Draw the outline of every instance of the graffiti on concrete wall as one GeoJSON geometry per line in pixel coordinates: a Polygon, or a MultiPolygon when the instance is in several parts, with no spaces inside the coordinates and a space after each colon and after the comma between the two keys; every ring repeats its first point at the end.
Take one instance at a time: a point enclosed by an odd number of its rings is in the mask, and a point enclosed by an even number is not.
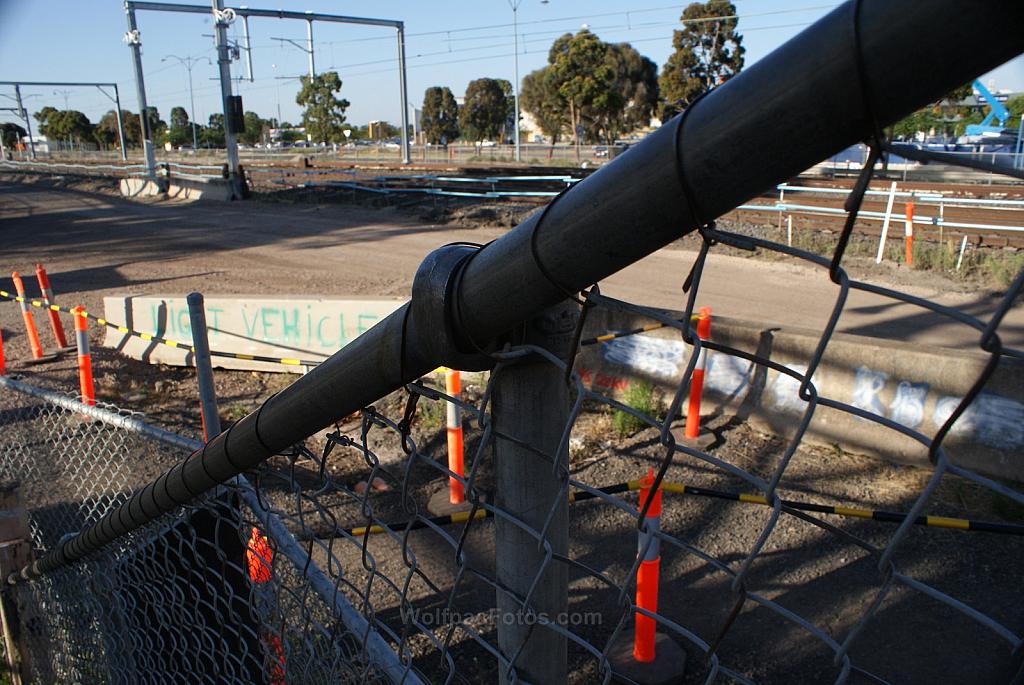
{"type": "MultiPolygon", "coordinates": [[[[782,411],[793,412],[802,412],[806,410],[807,403],[799,397],[800,380],[786,374],[778,373],[772,386],[772,394],[776,408],[782,411]]],[[[807,372],[807,365],[786,364],[786,367],[802,376],[807,372]]]]}
{"type": "MultiPolygon", "coordinates": [[[[1014,449],[1024,445],[1024,404],[1011,398],[988,392],[982,392],[958,419],[951,429],[952,434],[975,439],[979,442],[998,449],[1014,449]]],[[[937,400],[933,414],[933,420],[937,426],[944,425],[963,398],[952,396],[943,396],[937,400]]]]}
{"type": "Polygon", "coordinates": [[[682,372],[687,358],[687,347],[682,341],[644,336],[630,336],[609,341],[602,345],[601,353],[605,361],[627,367],[640,373],[667,380],[674,380],[682,372]]]}
{"type": "Polygon", "coordinates": [[[925,404],[929,390],[929,383],[914,383],[907,381],[901,381],[897,386],[889,408],[889,418],[909,428],[918,428],[923,422],[925,415],[925,404]]]}
{"type": "MultiPolygon", "coordinates": [[[[951,396],[935,396],[929,383],[903,379],[891,379],[889,374],[862,365],[855,370],[850,396],[845,398],[851,405],[916,430],[937,430],[950,416],[962,398],[951,396]],[[934,408],[928,413],[930,398],[934,398],[934,408]],[[930,418],[934,425],[923,429],[930,418]]],[[[1018,449],[1024,445],[1024,404],[1014,399],[984,391],[953,426],[952,434],[998,449],[1018,449]]],[[[681,341],[645,336],[632,336],[603,343],[601,352],[604,361],[627,368],[641,375],[670,382],[678,382],[686,366],[690,348],[681,341]]],[[[755,368],[752,362],[729,355],[711,352],[708,357],[704,386],[706,390],[729,399],[739,398],[749,390],[755,368]]],[[[775,373],[770,386],[771,400],[777,410],[790,413],[804,412],[806,404],[799,396],[800,380],[784,374],[775,373]]],[[[629,382],[626,378],[589,369],[581,369],[584,381],[588,386],[615,391],[622,391],[629,382]]],[[[807,372],[807,365],[786,365],[801,376],[807,372]]]]}

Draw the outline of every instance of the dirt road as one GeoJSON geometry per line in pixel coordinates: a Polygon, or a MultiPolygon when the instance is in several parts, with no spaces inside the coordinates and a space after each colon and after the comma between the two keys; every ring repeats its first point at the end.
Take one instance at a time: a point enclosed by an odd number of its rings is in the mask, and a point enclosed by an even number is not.
{"type": "MultiPolygon", "coordinates": [[[[421,222],[395,210],[333,205],[317,206],[258,202],[215,204],[137,203],[106,196],[31,184],[0,183],[0,235],[3,241],[3,267],[31,274],[35,261],[46,263],[59,298],[96,310],[105,294],[183,294],[197,289],[207,295],[242,294],[270,295],[287,294],[408,296],[415,268],[429,251],[451,241],[487,242],[504,232],[496,228],[463,229],[421,222]]],[[[763,323],[820,329],[830,312],[838,292],[822,271],[791,262],[757,260],[712,253],[701,289],[701,304],[711,306],[716,314],[763,323]]],[[[838,326],[845,332],[952,347],[975,347],[978,334],[962,324],[951,324],[919,308],[853,292],[838,326]]],[[[681,308],[684,303],[681,287],[696,253],[672,246],[615,275],[601,285],[605,293],[646,305],[681,308]]],[[[883,269],[872,274],[877,283],[900,282],[899,288],[984,317],[999,299],[987,293],[942,292],[951,284],[923,273],[883,269]]],[[[1006,343],[1024,345],[1024,307],[1017,307],[1003,325],[1006,343]]],[[[9,329],[16,326],[14,306],[2,316],[9,329]]]]}

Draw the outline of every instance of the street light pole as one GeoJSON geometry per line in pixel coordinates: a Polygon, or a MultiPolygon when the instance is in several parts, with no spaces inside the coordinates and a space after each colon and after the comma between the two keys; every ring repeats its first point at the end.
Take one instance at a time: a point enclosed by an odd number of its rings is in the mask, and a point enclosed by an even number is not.
{"type": "Polygon", "coordinates": [[[520,135],[519,84],[518,53],[518,43],[517,10],[522,0],[508,0],[513,13],[514,39],[514,107],[514,157],[517,162],[521,162],[520,135]]]}
{"type": "Polygon", "coordinates": [[[193,138],[193,149],[197,151],[198,147],[197,132],[195,117],[195,111],[192,70],[197,63],[205,59],[208,63],[212,64],[209,58],[203,57],[197,58],[189,56],[184,58],[174,55],[166,55],[161,61],[165,61],[169,59],[175,59],[186,68],[188,75],[188,81],[190,97],[190,111],[189,115],[191,123],[193,138]]]}

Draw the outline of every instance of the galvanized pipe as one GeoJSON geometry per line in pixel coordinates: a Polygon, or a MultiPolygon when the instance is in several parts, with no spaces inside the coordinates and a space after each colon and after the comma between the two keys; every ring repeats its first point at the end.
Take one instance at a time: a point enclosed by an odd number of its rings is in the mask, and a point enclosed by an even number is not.
{"type": "MultiPolygon", "coordinates": [[[[844,4],[693,106],[684,120],[671,121],[634,148],[572,188],[544,212],[534,216],[463,264],[443,308],[430,311],[414,306],[430,293],[414,292],[413,302],[404,306],[135,495],[130,501],[26,569],[23,576],[36,577],[76,560],[254,466],[327,425],[418,378],[460,351],[437,343],[443,328],[455,328],[466,349],[489,342],[572,292],[608,276],[793,175],[871,133],[868,102],[879,125],[888,124],[1020,52],[1019,26],[1024,24],[1024,3],[1007,0],[980,5],[953,0],[933,0],[926,8],[912,0],[868,0],[844,4]],[[863,63],[866,97],[859,90],[858,55],[863,63]],[[687,183],[697,206],[689,207],[681,183],[687,183]],[[860,46],[853,38],[859,22],[860,46]]],[[[432,275],[450,285],[449,273],[432,275]]]]}

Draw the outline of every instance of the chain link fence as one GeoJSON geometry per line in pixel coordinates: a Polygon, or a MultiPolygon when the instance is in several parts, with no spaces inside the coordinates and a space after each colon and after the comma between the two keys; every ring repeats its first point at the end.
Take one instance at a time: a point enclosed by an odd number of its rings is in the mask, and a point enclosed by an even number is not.
{"type": "MultiPolygon", "coordinates": [[[[957,597],[957,578],[916,576],[901,565],[901,551],[910,545],[909,566],[917,569],[921,545],[938,555],[962,533],[928,532],[914,541],[911,528],[945,478],[957,477],[1021,505],[1024,496],[1010,487],[951,464],[942,449],[943,438],[1002,360],[1023,354],[999,344],[999,321],[1021,293],[1022,273],[990,322],[848,277],[840,264],[781,245],[710,229],[690,275],[687,313],[681,319],[589,291],[582,311],[624,311],[672,328],[690,345],[683,379],[661,412],[647,413],[587,388],[562,357],[534,344],[518,344],[492,354],[496,366],[464,397],[450,397],[430,382],[416,382],[230,483],[136,530],[86,559],[14,589],[35,678],[40,682],[429,682],[532,681],[537,658],[554,658],[565,646],[568,682],[608,682],[621,674],[621,644],[630,642],[638,610],[691,656],[687,676],[695,682],[776,682],[788,669],[777,649],[791,650],[795,677],[817,681],[914,682],[917,663],[897,641],[876,652],[877,636],[893,637],[893,605],[913,607],[916,625],[987,646],[977,662],[949,643],[968,668],[984,674],[1012,673],[1021,645],[1020,591],[998,585],[965,601],[957,597]],[[951,317],[978,330],[980,348],[992,358],[984,374],[937,435],[922,435],[884,416],[816,393],[814,375],[851,289],[865,290],[951,317]],[[816,265],[835,280],[836,307],[804,374],[754,353],[698,338],[689,326],[710,250],[719,243],[771,251],[816,265]],[[929,450],[934,469],[911,503],[906,522],[885,531],[851,528],[787,506],[779,493],[800,488],[787,478],[813,414],[820,406],[848,412],[872,427],[913,437],[929,450]],[[790,378],[804,413],[797,429],[754,470],[725,452],[702,449],[677,438],[679,419],[702,348],[736,357],[790,378]],[[649,465],[657,479],[726,483],[762,497],[768,507],[737,517],[734,503],[695,506],[667,496],[661,527],[652,527],[637,499],[607,492],[600,473],[569,459],[569,442],[590,420],[611,411],[624,412],[650,428],[644,450],[618,454],[640,477],[649,465]],[[567,388],[571,412],[544,438],[503,421],[501,379],[526,364],[567,388]],[[503,445],[517,449],[524,460],[513,468],[541,470],[549,498],[541,510],[524,509],[500,489],[503,445]],[[445,467],[438,405],[456,402],[471,420],[464,478],[445,467]],[[661,547],[663,600],[657,613],[638,609],[635,600],[637,570],[651,547],[661,547]],[[471,511],[443,521],[425,511],[431,493],[452,477],[462,480],[471,511]],[[520,543],[514,556],[531,561],[525,577],[509,580],[500,529],[520,543]],[[794,523],[814,531],[779,567],[780,537],[794,523]],[[542,594],[561,575],[569,587],[556,616],[542,594]],[[502,626],[524,627],[527,648],[502,645],[502,626]],[[798,574],[818,556],[829,559],[827,570],[798,574]],[[562,518],[571,496],[581,501],[568,523],[562,518]],[[801,597],[798,589],[827,584],[825,593],[801,597]],[[907,593],[929,599],[933,607],[922,606],[907,593]],[[837,614],[821,611],[826,598],[837,614]]],[[[37,556],[109,513],[151,478],[149,462],[167,463],[201,446],[196,441],[157,430],[115,407],[91,409],[59,394],[5,380],[0,476],[21,481],[37,556]]],[[[982,548],[1000,558],[1021,559],[1019,540],[1002,538],[982,548]]]]}
{"type": "MultiPolygon", "coordinates": [[[[1020,682],[1022,678],[1021,539],[913,527],[948,483],[980,491],[1010,507],[1024,507],[1024,493],[952,462],[944,444],[1001,364],[1018,363],[1024,352],[1002,345],[1003,318],[1024,290],[1022,271],[987,319],[850,277],[842,259],[871,173],[883,147],[876,129],[948,90],[961,75],[990,69],[1020,49],[1009,3],[981,29],[956,22],[952,3],[925,14],[904,3],[851,2],[837,9],[760,65],[732,79],[600,172],[589,177],[488,247],[458,244],[431,253],[416,275],[411,301],[207,444],[160,430],[112,407],[97,408],[20,381],[0,378],[0,477],[20,482],[36,559],[7,578],[4,607],[17,608],[16,635],[37,682],[508,683],[650,682],[633,659],[633,630],[654,623],[671,675],[686,682],[1020,682]],[[874,406],[847,402],[819,391],[820,365],[854,289],[974,328],[986,365],[934,434],[907,427],[874,406]],[[797,369],[759,352],[699,338],[691,324],[712,249],[722,244],[808,263],[834,286],[835,304],[812,352],[797,369]],[[906,516],[892,528],[870,521],[842,523],[790,505],[784,494],[813,491],[814,479],[796,464],[822,459],[804,444],[811,419],[824,408],[857,418],[866,430],[910,438],[927,451],[930,468],[906,499],[906,516]],[[717,215],[873,129],[872,152],[847,205],[850,214],[832,259],[719,229],[701,217],[717,215]],[[740,439],[714,448],[680,439],[678,420],[706,349],[789,379],[787,404],[801,410],[795,428],[748,457],[740,439]],[[674,330],[685,345],[684,370],[664,405],[639,408],[590,389],[573,368],[586,320],[598,308],[631,314],[674,330]],[[704,242],[688,276],[672,272],[688,298],[683,317],[605,296],[591,285],[689,231],[699,230],[704,242]],[[470,423],[464,474],[444,466],[442,406],[457,402],[470,423]],[[486,372],[459,398],[420,378],[433,367],[459,363],[486,372]],[[438,518],[425,505],[453,479],[462,484],[470,508],[438,518]],[[618,411],[647,429],[619,438],[599,427],[618,411]],[[682,482],[740,492],[721,500],[686,499],[682,482]],[[760,122],[735,131],[719,127],[741,100],[760,122]],[[656,607],[637,575],[657,559],[656,607]],[[664,501],[631,495],[634,480],[650,474],[641,491],[665,491],[664,501]],[[600,455],[569,447],[586,435],[599,435],[600,455]],[[929,68],[901,71],[909,53],[929,68]],[[796,69],[797,88],[775,76],[796,69]],[[802,124],[827,112],[829,127],[802,124]],[[819,63],[793,57],[827,53],[819,63]]],[[[857,474],[853,457],[839,454],[817,478],[834,482],[866,477],[865,496],[883,493],[889,473],[857,474]]]]}

